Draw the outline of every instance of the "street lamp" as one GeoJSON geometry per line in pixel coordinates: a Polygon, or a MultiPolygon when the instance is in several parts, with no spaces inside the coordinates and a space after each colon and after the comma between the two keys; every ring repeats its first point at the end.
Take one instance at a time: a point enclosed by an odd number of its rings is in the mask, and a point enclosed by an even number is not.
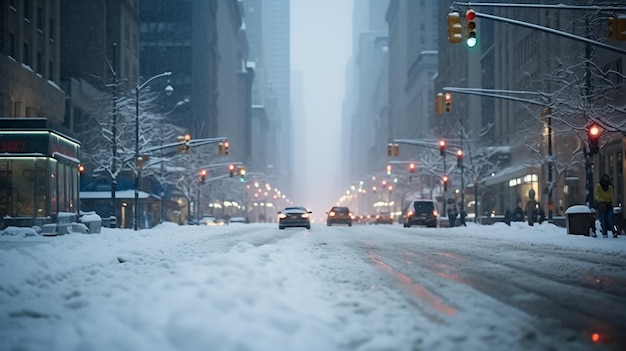
{"type": "MultiPolygon", "coordinates": [[[[164,222],[164,217],[165,213],[164,208],[165,184],[164,175],[164,169],[163,150],[161,150],[161,160],[160,171],[162,184],[160,184],[161,189],[160,196],[160,218],[159,222],[162,223],[164,222]]],[[[168,84],[164,90],[166,96],[170,96],[174,90],[172,86],[170,85],[168,80],[168,84]]],[[[161,120],[161,135],[163,139],[165,134],[164,126],[165,112],[161,120]]],[[[167,103],[166,99],[166,108],[168,108],[167,103]]],[[[163,140],[161,144],[164,144],[163,140]]]]}
{"type": "MultiPolygon", "coordinates": [[[[139,158],[139,94],[140,90],[144,88],[148,83],[157,78],[171,75],[171,72],[165,72],[160,74],[159,74],[152,77],[142,84],[140,85],[138,84],[135,89],[136,104],[135,135],[135,161],[136,165],[139,158]]],[[[134,223],[133,225],[135,232],[138,228],[138,224],[139,218],[138,207],[139,189],[138,191],[139,184],[139,180],[141,176],[141,168],[137,166],[137,171],[136,175],[134,191],[135,191],[134,198],[134,223]]],[[[166,90],[167,93],[167,87],[166,90]]]]}

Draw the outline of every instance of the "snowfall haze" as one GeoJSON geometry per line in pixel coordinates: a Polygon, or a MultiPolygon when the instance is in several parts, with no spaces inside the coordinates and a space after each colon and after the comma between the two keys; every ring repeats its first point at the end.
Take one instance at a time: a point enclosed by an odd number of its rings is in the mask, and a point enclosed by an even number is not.
{"type": "MultiPolygon", "coordinates": [[[[334,1],[330,0],[315,1],[295,0],[290,2],[291,10],[291,56],[292,71],[301,73],[304,126],[297,125],[294,135],[304,135],[302,139],[295,138],[295,148],[304,147],[305,155],[293,181],[295,192],[294,197],[301,200],[303,204],[322,213],[330,208],[341,195],[343,176],[347,171],[348,164],[342,164],[342,156],[349,145],[341,137],[343,105],[345,90],[346,65],[351,54],[352,46],[352,22],[353,0],[334,1]],[[305,145],[299,144],[305,139],[305,145]]],[[[294,119],[301,120],[301,116],[295,116],[294,119]]]]}

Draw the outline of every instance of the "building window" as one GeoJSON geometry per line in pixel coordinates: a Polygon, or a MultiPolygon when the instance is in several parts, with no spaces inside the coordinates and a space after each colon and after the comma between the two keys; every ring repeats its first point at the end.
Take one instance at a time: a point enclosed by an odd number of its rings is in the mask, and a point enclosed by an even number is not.
{"type": "Polygon", "coordinates": [[[17,101],[14,101],[12,105],[13,110],[12,113],[12,117],[21,117],[21,106],[22,106],[21,102],[17,101]]]}
{"type": "Polygon", "coordinates": [[[29,22],[30,22],[31,16],[31,0],[24,0],[24,19],[29,22]]]}
{"type": "Polygon", "coordinates": [[[15,59],[16,58],[15,35],[14,33],[9,33],[8,40],[8,55],[13,58],[15,59]]]}
{"type": "Polygon", "coordinates": [[[43,65],[44,65],[42,53],[38,51],[37,53],[36,62],[36,69],[38,74],[42,74],[43,76],[43,65]]]}
{"type": "Polygon", "coordinates": [[[29,47],[28,43],[23,43],[23,57],[22,62],[26,65],[30,66],[31,65],[30,56],[29,47]]]}
{"type": "Polygon", "coordinates": [[[37,19],[36,17],[37,25],[37,29],[41,32],[43,31],[44,21],[43,11],[42,7],[38,6],[37,9],[37,19]]]}
{"type": "Polygon", "coordinates": [[[53,41],[54,39],[54,19],[50,18],[49,21],[49,31],[48,29],[49,35],[49,40],[53,41]]]}

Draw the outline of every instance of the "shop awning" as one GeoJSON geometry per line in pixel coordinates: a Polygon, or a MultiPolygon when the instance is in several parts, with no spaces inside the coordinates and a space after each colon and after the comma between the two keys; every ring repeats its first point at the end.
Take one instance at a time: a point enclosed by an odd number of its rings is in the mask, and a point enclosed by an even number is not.
{"type": "MultiPolygon", "coordinates": [[[[111,191],[80,191],[80,199],[111,199],[111,191]]],[[[125,190],[121,191],[116,191],[116,199],[123,199],[127,200],[134,199],[135,194],[135,190],[125,190]]],[[[156,199],[160,199],[160,197],[143,191],[139,191],[138,194],[139,199],[145,199],[151,197],[156,199]]]]}
{"type": "Polygon", "coordinates": [[[507,167],[499,171],[494,175],[485,179],[484,184],[489,186],[500,183],[507,182],[512,179],[525,176],[525,175],[535,173],[535,175],[538,165],[533,166],[529,165],[517,165],[513,166],[507,167]]]}

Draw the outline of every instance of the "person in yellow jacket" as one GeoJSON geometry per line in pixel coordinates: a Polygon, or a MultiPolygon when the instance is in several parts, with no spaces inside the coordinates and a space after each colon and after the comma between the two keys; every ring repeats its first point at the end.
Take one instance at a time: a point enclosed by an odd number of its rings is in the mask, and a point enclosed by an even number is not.
{"type": "Polygon", "coordinates": [[[602,233],[604,237],[608,237],[608,230],[612,230],[614,238],[618,235],[613,228],[612,218],[613,210],[612,201],[613,203],[613,187],[610,178],[607,174],[604,174],[596,185],[595,190],[595,200],[598,211],[598,219],[600,220],[602,233]]]}

